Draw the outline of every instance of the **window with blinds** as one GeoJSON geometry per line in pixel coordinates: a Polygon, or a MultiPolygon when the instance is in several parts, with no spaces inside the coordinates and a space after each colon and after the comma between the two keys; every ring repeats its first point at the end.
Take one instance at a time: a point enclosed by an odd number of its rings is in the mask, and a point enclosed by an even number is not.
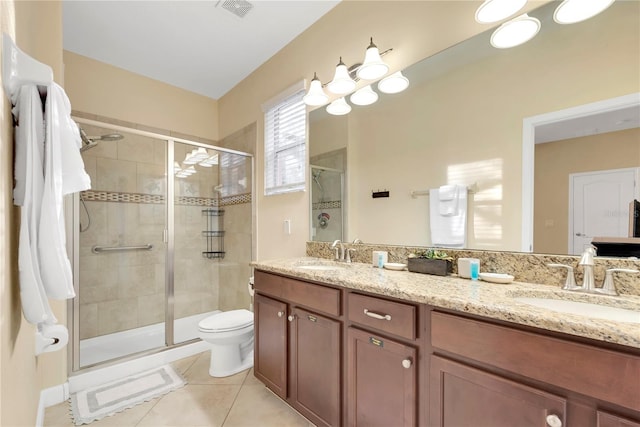
{"type": "Polygon", "coordinates": [[[304,190],[306,173],[306,109],[302,99],[304,94],[304,89],[275,103],[266,109],[265,116],[265,195],[271,195],[304,190]]]}

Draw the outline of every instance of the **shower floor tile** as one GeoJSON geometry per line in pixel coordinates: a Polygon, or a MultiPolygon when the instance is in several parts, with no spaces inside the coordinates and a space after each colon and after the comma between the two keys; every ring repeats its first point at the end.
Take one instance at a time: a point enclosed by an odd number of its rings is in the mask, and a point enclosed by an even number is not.
{"type": "MultiPolygon", "coordinates": [[[[253,376],[253,369],[222,379],[216,379],[209,376],[208,371],[210,352],[206,351],[200,354],[176,361],[171,365],[187,379],[187,386],[159,398],[90,424],[93,427],[111,426],[116,427],[150,426],[265,427],[269,426],[312,427],[312,424],[270,392],[253,376]]],[[[44,427],[74,427],[71,415],[69,402],[65,402],[46,409],[44,423],[44,427]]]]}

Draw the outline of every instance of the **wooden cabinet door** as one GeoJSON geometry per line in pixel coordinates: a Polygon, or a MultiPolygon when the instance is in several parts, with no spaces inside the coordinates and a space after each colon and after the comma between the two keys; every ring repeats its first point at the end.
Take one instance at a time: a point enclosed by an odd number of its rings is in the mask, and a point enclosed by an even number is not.
{"type": "Polygon", "coordinates": [[[622,418],[612,414],[606,413],[598,410],[597,415],[597,427],[640,427],[640,422],[634,421],[627,419],[622,418]]]}
{"type": "Polygon", "coordinates": [[[348,330],[347,405],[349,426],[374,427],[399,427],[416,425],[417,409],[417,352],[416,348],[351,327],[348,330]]]}
{"type": "Polygon", "coordinates": [[[432,356],[430,365],[430,426],[449,427],[514,427],[533,427],[561,425],[565,426],[566,403],[565,399],[443,358],[432,356]]]}
{"type": "Polygon", "coordinates": [[[300,308],[294,308],[291,313],[290,342],[291,354],[290,366],[291,398],[295,406],[315,424],[321,426],[337,426],[341,424],[341,322],[309,312],[300,308]]]}
{"type": "Polygon", "coordinates": [[[287,304],[256,293],[254,304],[255,323],[254,371],[256,377],[264,383],[280,397],[286,400],[287,392],[287,304]]]}

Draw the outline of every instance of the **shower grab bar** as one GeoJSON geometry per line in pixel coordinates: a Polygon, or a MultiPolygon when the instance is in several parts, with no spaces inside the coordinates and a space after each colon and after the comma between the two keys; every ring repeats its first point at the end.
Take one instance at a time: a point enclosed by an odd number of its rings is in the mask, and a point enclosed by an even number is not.
{"type": "Polygon", "coordinates": [[[150,244],[135,246],[117,246],[113,247],[95,246],[92,247],[92,253],[98,253],[112,251],[118,251],[141,250],[152,250],[154,245],[150,244]]]}

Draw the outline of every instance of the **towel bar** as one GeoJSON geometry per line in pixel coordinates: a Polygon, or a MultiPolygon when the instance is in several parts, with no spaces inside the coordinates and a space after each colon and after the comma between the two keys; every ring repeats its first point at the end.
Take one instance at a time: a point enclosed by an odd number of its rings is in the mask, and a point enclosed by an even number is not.
{"type": "Polygon", "coordinates": [[[113,247],[95,246],[92,247],[92,253],[98,253],[110,251],[118,251],[141,250],[152,250],[154,245],[150,244],[135,246],[117,246],[113,247]]]}
{"type": "MultiPolygon", "coordinates": [[[[414,190],[410,192],[410,196],[413,198],[417,198],[419,196],[429,196],[429,190],[414,190]]],[[[477,183],[474,183],[474,184],[468,187],[468,194],[474,194],[477,192],[478,188],[477,183]]]]}

